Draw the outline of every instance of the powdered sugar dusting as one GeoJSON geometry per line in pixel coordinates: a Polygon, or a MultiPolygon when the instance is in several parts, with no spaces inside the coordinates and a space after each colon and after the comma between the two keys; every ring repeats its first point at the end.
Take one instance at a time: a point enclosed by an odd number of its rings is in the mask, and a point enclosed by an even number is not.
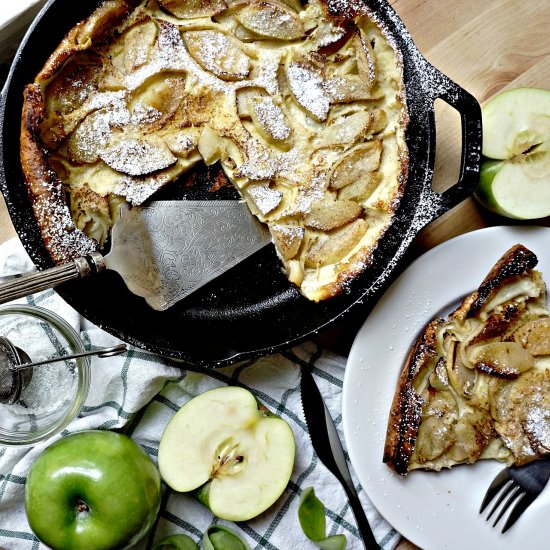
{"type": "Polygon", "coordinates": [[[226,35],[221,32],[210,30],[192,31],[185,34],[185,39],[188,45],[188,49],[193,46],[192,56],[209,71],[219,76],[226,74],[241,79],[245,78],[249,73],[249,60],[245,53],[240,50],[226,35]]]}
{"type": "Polygon", "coordinates": [[[545,448],[550,453],[550,410],[544,406],[543,402],[539,404],[532,403],[527,412],[525,423],[525,429],[532,439],[536,441],[538,445],[545,448]]]}
{"type": "Polygon", "coordinates": [[[303,227],[296,225],[291,225],[273,224],[272,229],[286,241],[291,242],[302,239],[305,233],[305,231],[303,227]]]}
{"type": "Polygon", "coordinates": [[[244,26],[260,36],[277,38],[282,39],[293,39],[299,37],[303,31],[297,15],[289,10],[283,5],[279,6],[267,2],[263,2],[244,9],[242,13],[237,15],[241,22],[244,26]]]}
{"type": "Polygon", "coordinates": [[[276,140],[284,140],[290,137],[291,129],[287,123],[285,116],[281,108],[275,104],[273,99],[270,97],[262,97],[255,101],[254,100],[253,106],[257,119],[271,137],[276,140]]]}
{"type": "Polygon", "coordinates": [[[125,174],[133,176],[137,176],[146,174],[169,167],[175,163],[177,159],[174,157],[166,146],[162,147],[156,146],[145,140],[139,139],[122,139],[113,145],[105,149],[101,152],[100,156],[105,163],[112,168],[125,174]]]}
{"type": "Polygon", "coordinates": [[[276,162],[271,156],[269,150],[262,146],[255,140],[251,139],[247,146],[248,159],[241,165],[237,171],[237,177],[243,177],[254,181],[269,180],[275,176],[276,170],[276,162]]]}
{"type": "Polygon", "coordinates": [[[362,15],[366,15],[367,11],[367,3],[363,0],[325,0],[329,14],[335,17],[341,17],[346,19],[350,19],[362,15]]]}
{"type": "Polygon", "coordinates": [[[42,182],[40,185],[46,192],[39,195],[33,206],[37,222],[42,229],[43,235],[54,261],[64,261],[89,254],[97,249],[97,243],[88,237],[81,231],[75,228],[68,206],[60,199],[61,183],[52,175],[52,182],[42,182]]]}
{"type": "Polygon", "coordinates": [[[346,30],[341,27],[336,25],[329,21],[325,22],[322,22],[315,30],[312,36],[318,48],[322,48],[336,42],[344,37],[346,30]]]}
{"type": "Polygon", "coordinates": [[[265,89],[268,94],[272,95],[276,95],[280,93],[278,78],[278,72],[282,57],[281,52],[274,51],[274,52],[267,51],[265,52],[261,52],[260,58],[261,62],[258,76],[254,80],[257,85],[265,89]]]}
{"type": "Polygon", "coordinates": [[[319,72],[298,62],[291,62],[287,70],[288,81],[293,94],[298,102],[307,110],[320,120],[322,121],[326,120],[330,107],[330,97],[327,93],[325,87],[325,82],[319,72]]]}
{"type": "Polygon", "coordinates": [[[247,193],[252,200],[254,204],[263,215],[265,215],[277,208],[281,202],[283,196],[281,192],[277,190],[269,188],[270,187],[259,185],[252,185],[247,188],[247,193]]]}

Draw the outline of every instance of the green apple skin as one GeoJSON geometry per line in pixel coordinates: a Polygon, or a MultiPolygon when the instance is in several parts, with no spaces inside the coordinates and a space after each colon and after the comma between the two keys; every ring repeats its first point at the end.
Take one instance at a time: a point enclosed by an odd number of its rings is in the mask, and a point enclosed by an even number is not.
{"type": "Polygon", "coordinates": [[[539,219],[550,216],[550,154],[541,147],[539,152],[534,152],[521,159],[507,160],[500,161],[496,160],[484,159],[481,166],[479,183],[474,193],[475,198],[486,208],[491,211],[508,218],[523,220],[539,219]]]}
{"type": "Polygon", "coordinates": [[[480,178],[479,184],[476,189],[474,195],[477,200],[487,209],[498,214],[509,217],[509,213],[501,209],[495,199],[492,189],[492,184],[496,175],[502,167],[502,161],[492,160],[484,160],[481,165],[480,178]]]}
{"type": "Polygon", "coordinates": [[[30,527],[41,541],[55,550],[104,550],[126,548],[140,540],[153,525],[159,510],[161,498],[161,482],[157,467],[141,446],[125,435],[103,430],[90,430],[69,435],[53,443],[40,454],[32,465],[27,479],[25,493],[25,508],[30,527]]]}

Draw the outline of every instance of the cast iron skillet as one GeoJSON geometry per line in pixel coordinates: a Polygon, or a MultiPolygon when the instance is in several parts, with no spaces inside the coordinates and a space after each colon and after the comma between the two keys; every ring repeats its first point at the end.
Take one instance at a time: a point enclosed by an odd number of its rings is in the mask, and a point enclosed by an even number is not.
{"type": "MultiPolygon", "coordinates": [[[[410,121],[407,134],[410,158],[408,184],[394,222],[379,243],[372,266],[351,284],[342,296],[317,304],[308,301],[286,280],[272,245],[267,247],[165,312],[156,312],[127,290],[121,278],[115,272],[106,272],[95,278],[66,283],[57,290],[63,298],[85,317],[100,327],[127,342],[153,352],[181,359],[196,367],[217,367],[283,349],[304,340],[322,330],[357,304],[372,302],[398,265],[413,238],[422,227],[454,206],[472,193],[479,177],[481,142],[481,114],[479,104],[472,96],[433,67],[421,56],[402,22],[385,0],[367,0],[372,16],[380,22],[402,55],[410,121]],[[431,188],[435,150],[435,128],[434,101],[439,97],[460,112],[462,123],[462,158],[459,182],[443,194],[435,194],[431,188]]],[[[0,99],[0,186],[17,232],[31,258],[40,269],[53,266],[42,242],[29,201],[19,161],[19,130],[24,86],[33,80],[50,54],[72,26],[89,15],[99,4],[98,0],[50,0],[38,16],[25,37],[14,61],[0,99]]],[[[161,195],[190,196],[185,187],[175,183],[161,195]]],[[[208,180],[209,170],[199,170],[198,180],[208,180]]],[[[207,198],[221,198],[210,193],[207,198]]]]}

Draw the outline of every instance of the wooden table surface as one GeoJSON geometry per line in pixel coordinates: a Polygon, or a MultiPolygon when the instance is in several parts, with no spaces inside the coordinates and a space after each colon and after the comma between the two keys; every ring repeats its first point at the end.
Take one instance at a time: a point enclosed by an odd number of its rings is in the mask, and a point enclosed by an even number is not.
{"type": "MultiPolygon", "coordinates": [[[[404,22],[420,50],[431,63],[472,94],[482,103],[500,90],[522,86],[534,86],[550,89],[550,40],[547,33],[550,28],[550,0],[527,2],[516,0],[455,0],[451,2],[439,0],[389,0],[404,22]]],[[[411,259],[434,246],[455,236],[487,226],[517,223],[491,214],[483,210],[471,197],[422,230],[413,243],[410,255],[411,259]]],[[[455,111],[441,102],[436,101],[437,137],[436,169],[434,176],[434,190],[443,190],[457,180],[460,155],[460,121],[455,111]]],[[[360,319],[348,319],[333,327],[321,337],[324,344],[342,353],[348,351],[360,319]]],[[[0,244],[16,234],[0,197],[0,244]]],[[[398,545],[399,550],[407,550],[417,547],[405,540],[398,545]]],[[[535,222],[540,225],[550,226],[550,218],[535,222]]]]}

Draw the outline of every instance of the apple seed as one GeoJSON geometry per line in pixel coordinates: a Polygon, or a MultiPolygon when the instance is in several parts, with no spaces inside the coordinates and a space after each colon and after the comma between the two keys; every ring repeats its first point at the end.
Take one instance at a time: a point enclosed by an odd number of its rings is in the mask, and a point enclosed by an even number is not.
{"type": "Polygon", "coordinates": [[[233,444],[228,441],[222,442],[221,449],[217,454],[217,462],[213,467],[210,479],[212,479],[217,476],[225,474],[232,474],[236,473],[241,470],[234,467],[244,462],[244,455],[237,454],[238,448],[238,444],[233,444]]]}

